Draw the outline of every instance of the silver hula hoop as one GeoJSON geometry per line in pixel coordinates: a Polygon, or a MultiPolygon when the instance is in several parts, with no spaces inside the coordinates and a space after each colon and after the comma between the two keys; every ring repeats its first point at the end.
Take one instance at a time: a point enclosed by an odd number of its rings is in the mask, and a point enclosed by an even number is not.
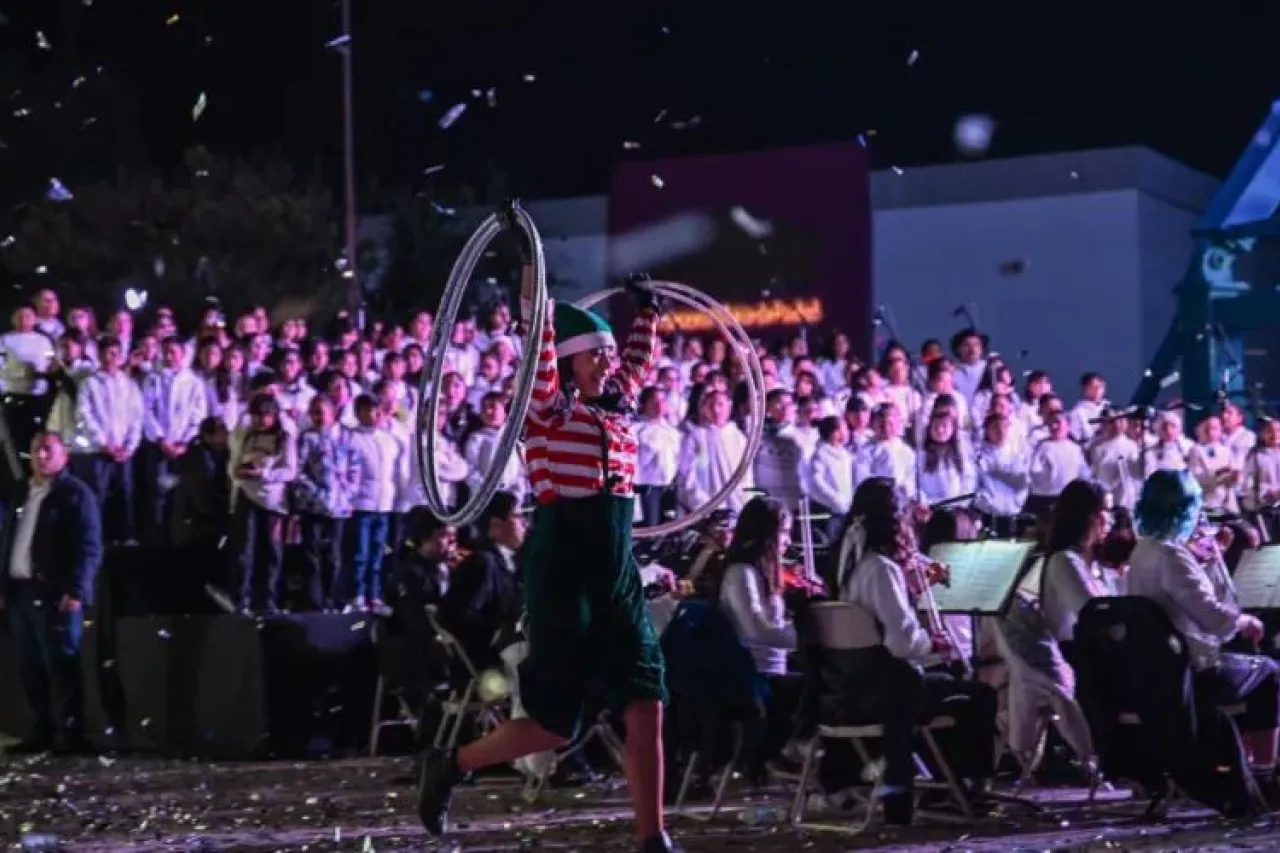
{"type": "MultiPolygon", "coordinates": [[[[415,448],[426,507],[443,523],[456,526],[469,524],[479,518],[496,491],[506,466],[502,463],[491,466],[465,505],[452,514],[442,496],[435,459],[436,428],[446,355],[452,333],[462,306],[467,286],[481,257],[495,237],[504,230],[504,223],[495,213],[482,222],[462,250],[451,271],[434,325],[420,383],[415,448]]],[[[532,252],[534,295],[526,346],[517,372],[510,412],[494,453],[494,460],[509,460],[515,451],[531,401],[537,366],[537,357],[547,321],[546,267],[540,234],[528,213],[517,204],[513,209],[516,224],[523,233],[532,252]]]]}
{"type": "MultiPolygon", "coordinates": [[[[746,447],[737,467],[727,482],[705,505],[682,517],[650,527],[635,527],[632,534],[635,539],[657,538],[680,532],[696,524],[711,514],[736,489],[752,466],[763,435],[764,379],[759,357],[748,335],[736,318],[720,303],[698,290],[678,282],[652,281],[647,284],[661,296],[708,314],[728,341],[736,347],[745,369],[751,414],[746,447]]],[[[575,304],[580,308],[588,309],[608,298],[625,292],[624,288],[611,288],[589,295],[575,304]]]]}

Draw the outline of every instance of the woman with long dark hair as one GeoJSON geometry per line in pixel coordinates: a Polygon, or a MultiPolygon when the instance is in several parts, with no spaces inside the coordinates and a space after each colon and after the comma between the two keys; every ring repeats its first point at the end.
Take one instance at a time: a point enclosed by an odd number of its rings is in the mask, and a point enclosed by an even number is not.
{"type": "Polygon", "coordinates": [[[882,630],[883,644],[868,650],[848,676],[862,690],[864,708],[884,729],[885,768],[881,790],[887,823],[904,825],[912,819],[916,727],[944,714],[954,719],[957,725],[935,736],[951,767],[960,778],[976,781],[991,777],[995,731],[996,695],[988,685],[923,671],[935,653],[950,648],[944,639],[931,637],[923,627],[903,568],[915,555],[916,547],[910,506],[889,478],[869,478],[858,487],[840,548],[838,584],[832,588],[841,600],[858,605],[875,618],[882,630]]]}
{"type": "Polygon", "coordinates": [[[792,732],[791,720],[799,701],[802,682],[799,675],[788,675],[788,656],[796,647],[796,629],[787,616],[783,596],[782,558],[790,542],[791,516],[778,500],[756,496],[744,506],[735,528],[732,541],[719,567],[718,578],[713,584],[713,599],[730,622],[742,646],[750,653],[757,672],[769,686],[761,729],[748,738],[750,749],[748,772],[752,779],[761,780],[765,777],[764,763],[776,756],[785,745],[792,732]]]}
{"type": "Polygon", "coordinates": [[[1054,711],[1061,734],[1082,761],[1091,761],[1094,753],[1088,725],[1074,704],[1075,677],[1071,662],[1071,648],[1077,616],[1089,599],[1110,594],[1108,588],[1092,560],[1094,553],[1104,540],[1109,526],[1105,489],[1095,481],[1075,480],[1067,485],[1053,509],[1044,552],[1032,566],[1018,588],[1006,616],[998,620],[997,641],[1011,675],[1008,697],[1008,739],[1012,753],[1029,758],[1036,752],[1038,736],[1037,712],[1045,704],[1054,711]]]}

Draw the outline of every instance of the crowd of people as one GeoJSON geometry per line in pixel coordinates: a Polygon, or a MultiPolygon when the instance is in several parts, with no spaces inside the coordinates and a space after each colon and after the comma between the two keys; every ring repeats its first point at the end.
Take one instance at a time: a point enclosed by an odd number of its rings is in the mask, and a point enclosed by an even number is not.
{"type": "MultiPolygon", "coordinates": [[[[539,426],[541,417],[565,430],[545,376],[539,378],[524,448],[507,459],[495,459],[521,358],[529,345],[507,305],[496,304],[450,330],[435,435],[436,465],[448,503],[461,504],[493,466],[502,466],[498,492],[475,530],[457,531],[425,512],[417,452],[418,392],[434,319],[429,311],[360,328],[346,315],[319,333],[298,317],[275,324],[262,306],[229,321],[211,304],[190,335],[179,330],[171,309],[113,313],[100,334],[93,309],[77,305],[63,317],[56,293],[46,289],[13,314],[13,329],[0,339],[10,446],[64,454],[94,504],[106,543],[142,543],[182,551],[230,611],[273,614],[284,605],[280,583],[286,545],[305,557],[302,609],[391,613],[388,601],[406,593],[402,569],[413,569],[414,601],[437,604],[479,664],[501,666],[496,636],[513,637],[521,611],[516,553],[525,554],[523,507],[575,489],[573,451],[539,426]],[[451,590],[460,536],[483,565],[451,590]]],[[[1026,533],[1031,522],[1062,552],[1094,552],[1105,537],[1095,518],[1156,511],[1143,486],[1171,478],[1202,494],[1205,508],[1267,521],[1280,495],[1280,423],[1259,417],[1256,434],[1230,399],[1200,420],[1191,438],[1175,406],[1150,415],[1111,407],[1104,376],[1086,372],[1069,406],[1042,370],[1020,375],[987,351],[981,332],[965,328],[951,338],[949,355],[936,339],[912,353],[895,341],[869,363],[853,354],[848,336],[836,330],[818,353],[803,330],[779,348],[758,344],[766,396],[753,400],[746,389],[743,356],[718,337],[653,337],[639,373],[619,349],[596,347],[605,359],[575,379],[601,385],[587,399],[623,395],[635,438],[607,448],[603,462],[636,494],[633,523],[648,526],[702,508],[733,479],[758,418],[764,437],[747,474],[723,501],[720,528],[681,575],[719,607],[786,713],[773,714],[755,771],[785,744],[797,691],[786,677],[797,640],[779,577],[796,523],[813,524],[831,545],[858,519],[864,537],[828,582],[827,594],[875,613],[892,656],[916,666],[938,641],[921,633],[889,571],[851,571],[865,561],[904,562],[903,507],[960,507],[999,534],[1026,533]]],[[[943,691],[904,691],[915,704],[965,701],[975,710],[959,724],[960,741],[986,744],[991,696],[955,684],[943,691]]],[[[999,638],[1009,656],[1018,642],[1058,640],[1072,619],[1019,632],[1016,618],[999,638]]],[[[1081,588],[1059,592],[1072,611],[1101,590],[1093,573],[1074,565],[1051,576],[1080,578],[1081,588]]],[[[971,779],[990,775],[990,749],[956,746],[971,779]]],[[[1272,738],[1259,746],[1261,769],[1274,767],[1274,709],[1256,715],[1272,738]]],[[[891,787],[909,789],[913,770],[899,753],[891,787]]],[[[875,678],[897,684],[902,673],[879,662],[875,678]]],[[[1227,692],[1256,693],[1259,684],[1232,684],[1227,692]]],[[[656,699],[664,687],[650,684],[640,692],[656,699]]],[[[576,722],[552,730],[571,737],[576,722]]],[[[586,327],[583,341],[604,334],[586,327]]]]}

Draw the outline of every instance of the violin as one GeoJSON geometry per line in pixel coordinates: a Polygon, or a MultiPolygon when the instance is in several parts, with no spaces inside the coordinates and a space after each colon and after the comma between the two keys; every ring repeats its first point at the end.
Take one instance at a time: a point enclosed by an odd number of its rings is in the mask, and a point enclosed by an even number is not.
{"type": "Polygon", "coordinates": [[[811,598],[825,598],[827,594],[825,583],[819,578],[806,576],[804,564],[785,564],[781,569],[783,592],[794,591],[802,593],[811,598]]]}
{"type": "Polygon", "coordinates": [[[924,554],[917,551],[908,561],[908,566],[903,567],[909,592],[915,597],[919,597],[925,593],[924,583],[929,586],[940,585],[949,588],[951,579],[951,570],[948,564],[930,558],[924,554]]]}

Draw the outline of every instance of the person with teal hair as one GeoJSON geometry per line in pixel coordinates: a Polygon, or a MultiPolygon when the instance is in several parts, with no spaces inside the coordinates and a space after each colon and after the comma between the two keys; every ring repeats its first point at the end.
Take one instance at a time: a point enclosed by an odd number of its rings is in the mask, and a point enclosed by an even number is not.
{"type": "Polygon", "coordinates": [[[1193,681],[1198,705],[1209,708],[1244,703],[1245,713],[1235,718],[1252,768],[1269,799],[1279,790],[1275,777],[1277,746],[1280,741],[1280,664],[1264,655],[1223,653],[1223,645],[1238,635],[1256,644],[1265,636],[1263,624],[1255,617],[1241,611],[1225,564],[1201,560],[1188,546],[1198,524],[1203,503],[1200,486],[1189,471],[1157,470],[1145,481],[1134,513],[1140,537],[1132,554],[1126,580],[1128,595],[1147,598],[1159,605],[1186,641],[1194,672],[1193,681]]]}

